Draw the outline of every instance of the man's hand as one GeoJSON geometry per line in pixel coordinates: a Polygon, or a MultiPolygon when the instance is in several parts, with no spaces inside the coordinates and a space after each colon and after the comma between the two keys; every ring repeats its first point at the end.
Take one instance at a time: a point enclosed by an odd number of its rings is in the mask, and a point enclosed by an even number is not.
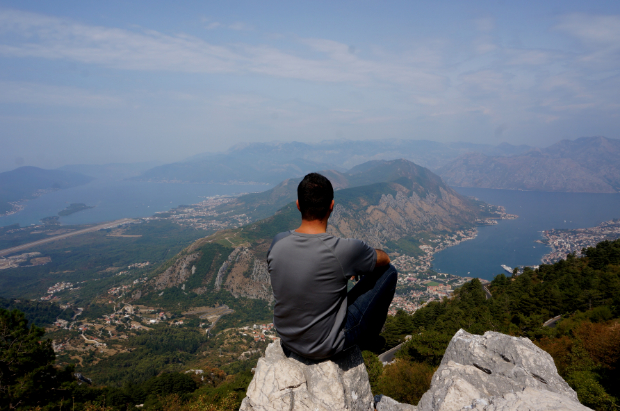
{"type": "Polygon", "coordinates": [[[375,249],[377,256],[376,267],[388,265],[390,262],[390,258],[387,253],[386,254],[383,250],[377,249],[375,249]]]}

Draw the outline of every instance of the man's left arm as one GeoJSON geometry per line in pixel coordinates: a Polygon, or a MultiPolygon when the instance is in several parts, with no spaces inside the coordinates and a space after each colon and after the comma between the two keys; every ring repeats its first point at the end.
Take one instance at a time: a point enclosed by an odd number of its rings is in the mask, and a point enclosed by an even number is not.
{"type": "Polygon", "coordinates": [[[383,250],[377,249],[375,249],[376,255],[376,260],[375,267],[385,266],[389,264],[390,262],[390,258],[387,253],[386,254],[383,250]]]}

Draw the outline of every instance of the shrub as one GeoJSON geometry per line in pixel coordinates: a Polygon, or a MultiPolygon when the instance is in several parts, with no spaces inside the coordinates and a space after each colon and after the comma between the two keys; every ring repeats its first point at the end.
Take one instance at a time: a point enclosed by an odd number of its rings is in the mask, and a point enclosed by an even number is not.
{"type": "Polygon", "coordinates": [[[382,374],[379,379],[377,385],[379,393],[390,397],[400,402],[416,405],[422,396],[430,387],[432,377],[436,369],[424,363],[408,362],[397,358],[395,362],[385,367],[382,374]]]}

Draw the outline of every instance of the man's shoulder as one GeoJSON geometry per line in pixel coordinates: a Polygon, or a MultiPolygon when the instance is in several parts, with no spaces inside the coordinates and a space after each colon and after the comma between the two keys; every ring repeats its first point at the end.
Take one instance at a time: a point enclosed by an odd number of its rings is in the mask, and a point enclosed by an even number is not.
{"type": "Polygon", "coordinates": [[[282,240],[287,237],[289,237],[292,233],[292,231],[286,231],[278,234],[274,237],[272,242],[269,248],[268,253],[272,250],[275,244],[281,240],[282,240]]]}

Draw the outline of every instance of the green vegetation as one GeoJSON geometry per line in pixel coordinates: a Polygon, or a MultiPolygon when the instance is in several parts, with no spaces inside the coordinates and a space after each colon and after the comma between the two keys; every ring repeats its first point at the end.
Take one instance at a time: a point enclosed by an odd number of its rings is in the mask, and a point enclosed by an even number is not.
{"type": "Polygon", "coordinates": [[[197,239],[205,236],[206,232],[185,227],[163,220],[155,220],[131,225],[124,231],[124,235],[136,235],[141,237],[120,237],[108,236],[112,230],[103,230],[72,237],[38,247],[36,251],[50,257],[52,261],[44,265],[32,267],[21,267],[3,270],[0,280],[0,295],[7,298],[17,296],[24,298],[38,298],[45,294],[46,289],[57,282],[66,281],[74,283],[85,281],[78,292],[71,296],[72,302],[86,305],[100,294],[123,279],[115,276],[115,273],[133,263],[150,261],[151,265],[158,265],[169,259],[197,239]]]}
{"type": "Polygon", "coordinates": [[[86,204],[82,203],[72,203],[67,207],[59,212],[58,211],[58,216],[68,216],[75,213],[88,209],[94,208],[94,206],[87,206],[86,204]]]}
{"type": "Polygon", "coordinates": [[[109,359],[113,364],[105,374],[97,374],[97,369],[106,369],[105,364],[100,363],[89,369],[97,378],[107,380],[107,387],[93,385],[85,379],[74,374],[75,369],[72,364],[61,368],[54,366],[55,357],[50,340],[41,340],[45,330],[34,325],[29,325],[25,315],[16,309],[11,311],[0,308],[0,400],[0,409],[31,409],[36,408],[50,410],[66,409],[85,410],[129,410],[142,403],[145,410],[197,410],[228,411],[237,410],[253,375],[247,370],[230,377],[220,369],[202,365],[202,373],[180,373],[181,361],[203,349],[206,336],[196,331],[167,329],[134,337],[133,344],[137,346],[138,355],[120,354],[109,359]]]}
{"type": "Polygon", "coordinates": [[[389,251],[393,251],[406,254],[412,256],[419,256],[425,253],[418,247],[421,245],[420,238],[408,237],[403,237],[396,241],[388,241],[385,248],[389,251]]]}
{"type": "Polygon", "coordinates": [[[300,215],[294,202],[287,205],[281,209],[273,216],[245,227],[244,228],[241,234],[242,238],[251,241],[262,240],[267,238],[270,239],[279,233],[293,229],[298,227],[300,223],[300,215]]]}
{"type": "Polygon", "coordinates": [[[596,247],[585,250],[585,257],[577,258],[573,255],[552,265],[543,265],[536,271],[526,268],[523,275],[508,277],[500,273],[489,286],[493,297],[487,301],[481,283],[475,279],[454,292],[454,298],[432,303],[410,315],[403,312],[388,318],[383,335],[386,341],[385,350],[404,341],[404,335],[413,335],[397,355],[398,371],[386,369],[377,381],[388,379],[388,383],[377,383],[377,390],[398,400],[416,402],[400,393],[410,383],[405,381],[425,378],[429,368],[438,366],[452,336],[461,328],[471,333],[480,334],[490,330],[529,338],[553,356],[561,376],[577,391],[581,403],[598,410],[615,409],[620,401],[620,328],[618,319],[620,315],[620,240],[600,242],[596,247]],[[554,328],[542,326],[544,321],[561,314],[564,319],[554,328]],[[406,373],[414,373],[415,377],[405,377],[406,373]],[[428,368],[420,368],[423,363],[428,368]]]}
{"type": "MultiPolygon", "coordinates": [[[[49,238],[49,235],[42,230],[31,227],[26,227],[20,228],[19,224],[14,224],[9,226],[0,227],[0,249],[5,249],[15,247],[27,243],[36,241],[45,238],[49,238]]],[[[56,221],[59,219],[58,215],[53,217],[48,217],[56,221]]]]}
{"type": "Polygon", "coordinates": [[[72,308],[62,309],[56,304],[45,302],[22,300],[8,300],[0,297],[0,308],[8,310],[18,310],[24,313],[26,319],[32,324],[39,326],[45,326],[50,325],[57,319],[70,320],[75,313],[72,308]]]}
{"type": "Polygon", "coordinates": [[[369,204],[378,204],[383,195],[391,195],[395,196],[397,192],[390,183],[377,183],[351,188],[344,190],[336,191],[334,196],[337,203],[355,210],[361,207],[365,207],[369,204]],[[360,198],[363,198],[364,202],[360,202],[360,198]]]}
{"type": "Polygon", "coordinates": [[[9,311],[0,307],[0,409],[29,409],[39,405],[45,405],[58,401],[62,394],[59,389],[62,383],[71,379],[71,367],[60,370],[54,367],[55,355],[50,341],[40,341],[45,330],[34,325],[28,326],[28,322],[24,314],[16,310],[9,311]]]}
{"type": "Polygon", "coordinates": [[[197,328],[192,329],[161,326],[154,332],[142,332],[128,340],[125,345],[132,348],[131,352],[118,354],[101,360],[95,364],[77,368],[99,384],[119,386],[127,382],[141,383],[163,372],[173,372],[182,370],[183,364],[193,359],[202,344],[207,343],[207,336],[197,328]]]}
{"type": "Polygon", "coordinates": [[[198,250],[202,256],[195,265],[196,269],[195,273],[190,276],[186,284],[189,289],[193,289],[204,286],[208,284],[210,289],[213,289],[213,285],[216,276],[219,269],[226,260],[228,256],[233,250],[231,247],[226,247],[216,243],[207,243],[198,250]]]}

